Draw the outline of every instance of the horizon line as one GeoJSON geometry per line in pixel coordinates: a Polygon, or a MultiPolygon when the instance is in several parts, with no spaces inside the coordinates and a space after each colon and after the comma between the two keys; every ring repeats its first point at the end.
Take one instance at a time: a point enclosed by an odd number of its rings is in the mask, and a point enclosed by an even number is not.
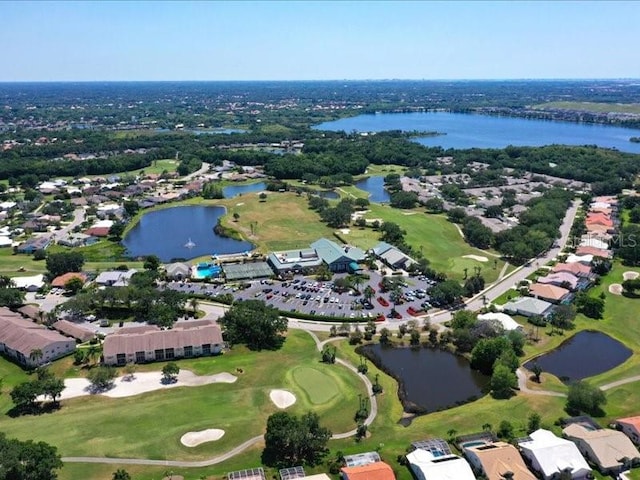
{"type": "Polygon", "coordinates": [[[500,82],[535,81],[545,82],[554,81],[640,81],[640,77],[560,77],[528,78],[524,77],[518,78],[436,78],[432,79],[418,78],[369,78],[303,79],[254,79],[198,80],[191,79],[183,80],[105,80],[0,80],[0,84],[30,84],[73,83],[226,83],[265,83],[269,82],[290,83],[313,82],[427,82],[500,82]]]}

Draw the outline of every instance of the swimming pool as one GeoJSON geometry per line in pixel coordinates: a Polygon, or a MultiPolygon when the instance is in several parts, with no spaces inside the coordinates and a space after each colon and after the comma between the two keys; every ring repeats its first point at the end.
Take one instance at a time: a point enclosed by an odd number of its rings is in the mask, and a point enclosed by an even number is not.
{"type": "Polygon", "coordinates": [[[195,268],[192,269],[192,278],[197,279],[215,278],[219,276],[222,270],[220,266],[214,264],[204,263],[198,263],[195,268]]]}

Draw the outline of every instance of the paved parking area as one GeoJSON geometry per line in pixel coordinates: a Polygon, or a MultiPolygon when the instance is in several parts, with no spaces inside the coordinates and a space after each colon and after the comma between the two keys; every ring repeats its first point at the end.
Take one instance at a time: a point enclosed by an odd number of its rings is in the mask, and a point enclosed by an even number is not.
{"type": "MultiPolygon", "coordinates": [[[[260,299],[284,312],[298,312],[333,317],[358,319],[369,318],[374,319],[382,315],[385,319],[401,322],[416,318],[407,311],[411,308],[414,313],[424,314],[430,308],[428,293],[434,282],[422,277],[399,277],[402,282],[401,291],[404,299],[396,306],[397,318],[390,317],[393,307],[388,292],[381,292],[382,276],[376,272],[366,272],[371,278],[359,287],[362,292],[368,285],[376,292],[369,303],[362,294],[356,295],[355,291],[339,292],[335,290],[333,281],[321,282],[312,277],[297,276],[286,282],[268,280],[244,282],[249,288],[239,289],[235,286],[180,282],[168,283],[166,287],[186,293],[193,293],[211,296],[227,293],[232,293],[236,299],[260,299]]],[[[342,274],[334,276],[333,280],[346,276],[342,274]]]]}

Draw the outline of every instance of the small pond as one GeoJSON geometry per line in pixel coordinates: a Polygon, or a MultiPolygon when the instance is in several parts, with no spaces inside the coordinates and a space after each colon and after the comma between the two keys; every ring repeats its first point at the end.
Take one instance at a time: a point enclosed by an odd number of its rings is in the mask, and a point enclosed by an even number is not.
{"type": "Polygon", "coordinates": [[[384,187],[384,176],[372,176],[365,179],[357,181],[355,184],[356,187],[369,193],[368,199],[372,202],[379,203],[385,203],[390,201],[390,196],[388,192],[384,187]]]}
{"type": "Polygon", "coordinates": [[[359,351],[381,368],[395,378],[400,383],[399,396],[406,411],[417,413],[425,413],[444,409],[481,397],[490,377],[471,369],[467,360],[462,357],[444,350],[425,348],[386,347],[379,344],[363,346],[359,351]]]}
{"type": "Polygon", "coordinates": [[[148,255],[157,255],[163,263],[178,258],[184,258],[188,259],[205,255],[239,253],[253,249],[253,245],[248,242],[219,236],[213,230],[220,216],[224,215],[225,211],[223,207],[190,206],[174,207],[155,211],[144,214],[136,226],[130,230],[122,242],[127,250],[127,255],[133,258],[148,255]]]}
{"type": "Polygon", "coordinates": [[[308,192],[314,195],[319,196],[326,199],[337,199],[340,197],[338,193],[334,191],[330,190],[316,190],[318,191],[314,191],[308,192]]]}
{"type": "Polygon", "coordinates": [[[524,367],[530,370],[536,362],[544,372],[550,372],[565,383],[576,381],[605,372],[621,364],[631,356],[632,351],[620,342],[601,332],[589,331],[581,331],[563,343],[559,347],[524,364],[524,367]]]}
{"type": "Polygon", "coordinates": [[[261,192],[266,190],[266,182],[259,182],[257,183],[246,184],[230,185],[223,188],[223,194],[225,198],[232,198],[244,194],[248,193],[261,192]]]}

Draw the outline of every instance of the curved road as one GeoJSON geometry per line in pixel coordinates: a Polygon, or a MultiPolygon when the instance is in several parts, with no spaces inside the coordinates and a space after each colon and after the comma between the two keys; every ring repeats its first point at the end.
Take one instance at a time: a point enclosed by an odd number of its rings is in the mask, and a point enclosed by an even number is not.
{"type": "MultiPolygon", "coordinates": [[[[257,444],[265,439],[263,435],[258,435],[246,441],[225,453],[209,459],[197,461],[159,460],[131,458],[89,457],[62,457],[63,463],[94,463],[124,465],[141,465],[194,468],[195,467],[204,467],[221,463],[257,444]]],[[[378,411],[376,398],[372,390],[372,385],[368,378],[358,372],[356,367],[341,359],[335,359],[337,363],[347,368],[353,372],[362,380],[366,387],[370,400],[370,413],[363,423],[368,426],[374,421],[378,411]]],[[[318,350],[321,351],[324,345],[329,342],[341,339],[341,337],[332,338],[323,342],[320,341],[313,331],[306,330],[313,339],[318,350]]],[[[346,432],[332,435],[331,439],[344,439],[356,435],[357,429],[346,432]]]]}

